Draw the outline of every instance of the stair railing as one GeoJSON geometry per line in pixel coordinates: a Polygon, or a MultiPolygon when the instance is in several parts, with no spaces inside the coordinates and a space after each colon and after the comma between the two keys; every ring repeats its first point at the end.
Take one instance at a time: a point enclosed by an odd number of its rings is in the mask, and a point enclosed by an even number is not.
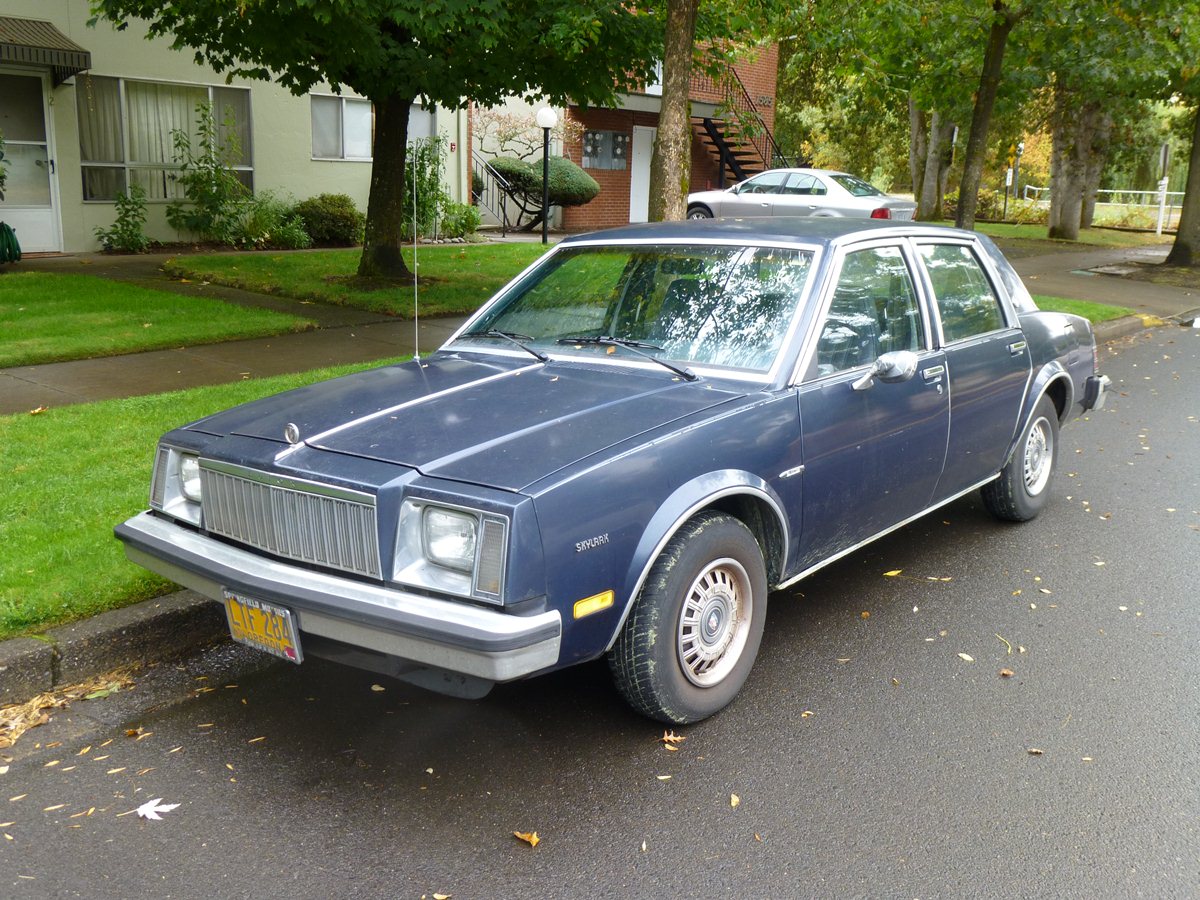
{"type": "Polygon", "coordinates": [[[475,203],[490,213],[500,225],[502,235],[506,235],[508,230],[512,228],[514,223],[510,221],[507,207],[511,188],[509,183],[476,149],[472,149],[472,198],[475,203]],[[475,190],[476,178],[482,186],[478,191],[475,190]]]}

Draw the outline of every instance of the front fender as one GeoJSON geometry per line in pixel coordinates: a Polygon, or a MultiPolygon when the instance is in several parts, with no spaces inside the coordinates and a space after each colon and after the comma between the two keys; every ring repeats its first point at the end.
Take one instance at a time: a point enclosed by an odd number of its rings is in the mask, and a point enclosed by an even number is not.
{"type": "MultiPolygon", "coordinates": [[[[750,472],[742,470],[726,469],[700,475],[682,484],[665,499],[648,523],[638,543],[625,576],[622,595],[627,598],[624,610],[605,648],[610,649],[620,633],[655,560],[674,534],[696,513],[726,498],[738,496],[748,496],[760,501],[771,509],[781,533],[783,556],[789,544],[788,526],[781,499],[766,481],[750,472]]],[[[776,562],[782,567],[783,558],[776,562]]]]}

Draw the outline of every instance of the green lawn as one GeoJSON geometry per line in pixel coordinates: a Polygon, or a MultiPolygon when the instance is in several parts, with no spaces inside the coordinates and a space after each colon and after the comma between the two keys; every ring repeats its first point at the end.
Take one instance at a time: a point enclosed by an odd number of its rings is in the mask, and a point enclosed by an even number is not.
{"type": "MultiPolygon", "coordinates": [[[[170,260],[164,268],[171,275],[211,281],[255,291],[359,308],[402,317],[413,316],[413,286],[397,286],[386,282],[365,284],[354,277],[361,254],[358,248],[280,253],[184,255],[170,260]]],[[[425,316],[471,314],[500,287],[545,252],[541,243],[423,245],[417,250],[418,274],[426,280],[419,287],[420,314],[425,316]]],[[[412,251],[410,247],[404,251],[405,262],[412,268],[412,251]]]]}
{"type": "Polygon", "coordinates": [[[0,471],[4,472],[0,501],[0,639],[43,629],[164,593],[170,583],[128,562],[112,533],[114,524],[147,507],[152,458],[158,438],[169,429],[227,407],[346,372],[382,364],[347,366],[143,397],[56,408],[41,414],[0,417],[0,471]]]}
{"type": "Polygon", "coordinates": [[[1044,310],[1074,314],[1089,319],[1093,324],[1130,315],[1135,315],[1136,311],[1127,307],[1105,305],[1091,302],[1044,295],[1033,295],[1033,299],[1039,308],[1044,310]]]}
{"type": "Polygon", "coordinates": [[[0,274],[0,356],[0,368],[111,355],[300,331],[315,327],[311,320],[265,310],[244,308],[219,301],[158,291],[87,275],[64,275],[35,272],[12,272],[0,274]]]}
{"type": "Polygon", "coordinates": [[[977,222],[976,230],[999,240],[1037,241],[1046,245],[1046,252],[1068,249],[1086,249],[1090,247],[1132,247],[1170,243],[1172,236],[1158,236],[1151,232],[1133,232],[1099,228],[1081,230],[1078,241],[1051,240],[1047,236],[1047,225],[1023,225],[999,223],[987,223],[977,222]]]}

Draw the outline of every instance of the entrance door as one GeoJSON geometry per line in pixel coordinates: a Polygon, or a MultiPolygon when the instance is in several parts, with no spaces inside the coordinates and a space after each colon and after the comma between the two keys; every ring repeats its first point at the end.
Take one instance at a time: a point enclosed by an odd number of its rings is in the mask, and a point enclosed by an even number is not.
{"type": "Polygon", "coordinates": [[[642,223],[648,221],[649,201],[650,168],[656,129],[642,126],[633,126],[633,135],[631,157],[630,198],[630,223],[642,223]]]}
{"type": "Polygon", "coordinates": [[[14,229],[23,252],[62,250],[61,227],[57,202],[57,182],[46,99],[48,88],[46,76],[32,73],[0,72],[0,132],[4,137],[7,174],[4,200],[0,202],[0,218],[14,229]]]}

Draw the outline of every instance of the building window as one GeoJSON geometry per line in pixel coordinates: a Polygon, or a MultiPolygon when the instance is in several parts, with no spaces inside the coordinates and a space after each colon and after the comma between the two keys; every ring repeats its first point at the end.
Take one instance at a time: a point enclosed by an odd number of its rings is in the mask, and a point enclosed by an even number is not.
{"type": "Polygon", "coordinates": [[[223,147],[237,151],[228,161],[246,187],[253,188],[253,176],[250,119],[250,94],[249,89],[143,81],[101,76],[82,76],[77,83],[77,104],[84,201],[113,201],[132,185],[141,185],[148,201],[169,201],[183,198],[183,188],[178,182],[173,133],[177,131],[187,134],[194,150],[199,150],[196,114],[197,103],[210,103],[218,126],[218,139],[223,147]]]}
{"type": "Polygon", "coordinates": [[[336,96],[311,95],[312,148],[312,158],[319,159],[371,160],[374,126],[373,106],[370,101],[336,96]]]}
{"type": "Polygon", "coordinates": [[[630,137],[627,133],[611,131],[585,131],[583,145],[583,168],[614,170],[626,170],[630,137]]]}

